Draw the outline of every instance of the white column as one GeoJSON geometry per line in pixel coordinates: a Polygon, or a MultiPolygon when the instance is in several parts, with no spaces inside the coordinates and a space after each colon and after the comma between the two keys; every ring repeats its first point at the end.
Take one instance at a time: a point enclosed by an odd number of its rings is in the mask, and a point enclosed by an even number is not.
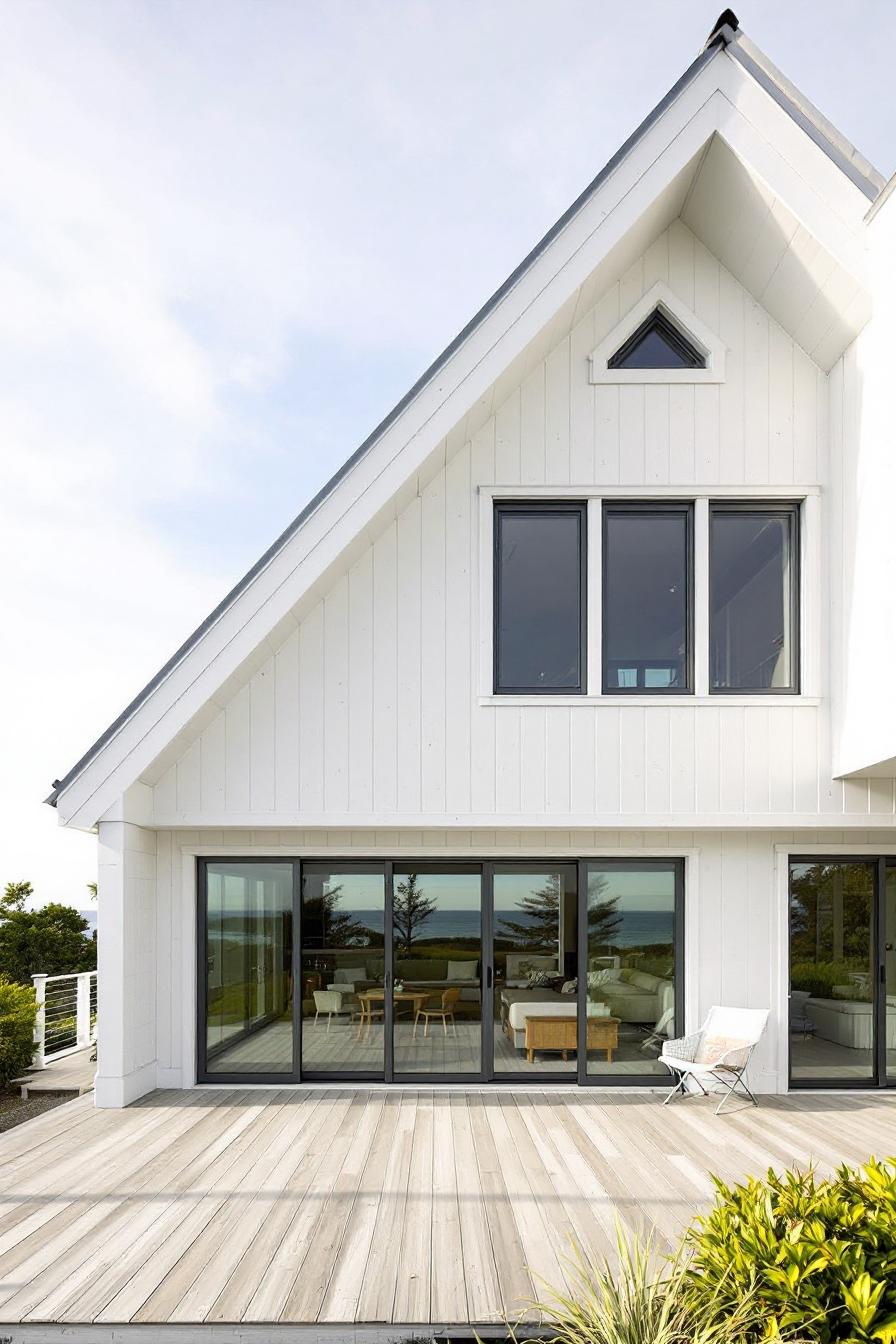
{"type": "Polygon", "coordinates": [[[98,1043],[95,1100],[97,1107],[122,1107],[156,1087],[156,839],[154,831],[118,819],[99,822],[98,910],[98,1043]]]}

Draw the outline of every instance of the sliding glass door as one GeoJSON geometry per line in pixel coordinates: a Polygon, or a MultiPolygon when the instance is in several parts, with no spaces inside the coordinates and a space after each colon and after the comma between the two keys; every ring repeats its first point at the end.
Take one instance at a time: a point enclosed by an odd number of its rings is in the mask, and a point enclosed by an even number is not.
{"type": "Polygon", "coordinates": [[[199,953],[200,1012],[199,1017],[200,1074],[214,1078],[291,1076],[294,1068],[294,1041],[292,999],[293,913],[293,866],[290,862],[210,861],[204,865],[204,900],[200,900],[199,953]]]}
{"type": "Polygon", "coordinates": [[[482,913],[482,865],[446,865],[418,864],[394,867],[392,882],[392,936],[393,958],[391,1003],[392,1069],[394,1076],[481,1077],[483,1069],[482,1030],[483,967],[482,913]]]}
{"type": "Polygon", "coordinates": [[[578,877],[576,864],[529,864],[492,864],[494,988],[490,1032],[495,1077],[521,1074],[576,1077],[578,1032],[578,877]]]}
{"type": "Polygon", "coordinates": [[[896,1085],[896,863],[891,862],[886,865],[883,893],[882,941],[883,997],[882,1013],[884,1038],[884,1065],[887,1082],[891,1085],[896,1085]]]}
{"type": "Polygon", "coordinates": [[[874,858],[807,858],[790,861],[790,964],[789,1003],[790,1079],[794,1086],[867,1086],[896,1084],[896,869],[892,861],[874,858]]]}
{"type": "Polygon", "coordinates": [[[663,1042],[681,1029],[683,863],[679,861],[398,861],[201,859],[199,866],[199,1080],[223,1081],[371,1080],[639,1082],[666,1074],[657,1063],[663,1042]]]}
{"type": "Polygon", "coordinates": [[[584,941],[587,947],[586,993],[583,1007],[587,1033],[586,1074],[607,1081],[620,1081],[627,1076],[668,1078],[668,1069],[657,1061],[664,1042],[683,1031],[681,957],[683,918],[683,868],[680,862],[597,861],[586,864],[584,941]]]}
{"type": "Polygon", "coordinates": [[[384,864],[304,862],[301,866],[300,928],[301,932],[301,1064],[303,1075],[353,1075],[383,1079],[385,1067],[384,1013],[385,1009],[386,917],[386,880],[384,864]]]}

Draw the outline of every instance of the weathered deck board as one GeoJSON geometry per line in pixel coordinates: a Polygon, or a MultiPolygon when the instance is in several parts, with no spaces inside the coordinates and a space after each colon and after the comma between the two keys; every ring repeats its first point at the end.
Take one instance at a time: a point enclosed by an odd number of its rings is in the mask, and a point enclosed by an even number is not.
{"type": "Polygon", "coordinates": [[[26,1100],[30,1095],[59,1092],[73,1092],[79,1095],[93,1090],[96,1062],[93,1057],[94,1047],[89,1046],[61,1058],[52,1060],[42,1069],[32,1070],[12,1082],[21,1086],[21,1096],[26,1100]]]}
{"type": "Polygon", "coordinates": [[[830,1166],[896,1152],[896,1096],[816,1095],[764,1098],[761,1107],[718,1118],[702,1099],[666,1108],[648,1094],[590,1094],[572,1091],[332,1089],[157,1093],[123,1112],[96,1111],[85,1096],[0,1137],[0,1322],[240,1322],[491,1323],[520,1311],[543,1276],[561,1283],[570,1236],[597,1255],[611,1255],[616,1219],[629,1228],[651,1229],[667,1245],[711,1195],[710,1170],[729,1180],[796,1162],[830,1166]]]}

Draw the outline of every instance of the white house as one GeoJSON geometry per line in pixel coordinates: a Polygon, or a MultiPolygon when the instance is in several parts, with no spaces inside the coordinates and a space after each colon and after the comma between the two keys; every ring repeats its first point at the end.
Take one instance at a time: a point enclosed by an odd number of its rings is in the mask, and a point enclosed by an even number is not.
{"type": "Polygon", "coordinates": [[[350,1080],[667,1085],[662,1040],[697,1024],[714,1003],[772,1009],[751,1078],[758,1091],[896,1083],[896,704],[896,596],[892,512],[896,474],[890,422],[896,331],[896,215],[883,179],[746,37],[727,10],[701,54],[585,191],[323,490],[51,793],[62,825],[98,831],[101,1023],[96,1104],[117,1108],[157,1087],[350,1080]]]}

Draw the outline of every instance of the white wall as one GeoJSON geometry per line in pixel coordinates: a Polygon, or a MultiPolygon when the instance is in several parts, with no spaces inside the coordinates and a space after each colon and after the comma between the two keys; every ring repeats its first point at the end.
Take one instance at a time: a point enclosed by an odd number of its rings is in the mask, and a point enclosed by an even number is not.
{"type": "Polygon", "coordinates": [[[520,384],[509,386],[496,413],[419,486],[419,492],[275,648],[266,650],[251,678],[154,784],[156,825],[289,825],[538,824],[546,813],[557,825],[746,825],[881,824],[894,815],[894,780],[833,780],[825,623],[828,579],[824,528],[830,526],[826,376],[679,221],[674,223],[520,384]],[[807,493],[804,567],[805,695],[798,699],[694,697],[635,704],[600,699],[532,704],[480,696],[480,588],[491,581],[480,569],[480,513],[491,508],[479,488],[590,491],[762,492],[807,493]],[[663,280],[729,348],[723,385],[592,386],[586,356],[656,280],[663,280]]]}
{"type": "Polygon", "coordinates": [[[110,820],[99,824],[98,887],[98,927],[103,931],[98,940],[98,1064],[95,1087],[97,1106],[123,1106],[156,1086],[158,992],[156,979],[160,964],[156,950],[166,959],[172,947],[159,917],[163,905],[157,886],[155,832],[124,821],[110,820]]]}
{"type": "Polygon", "coordinates": [[[832,459],[836,466],[832,481],[832,536],[841,542],[834,549],[834,606],[842,621],[834,653],[836,768],[892,776],[896,771],[896,699],[893,692],[896,663],[896,546],[894,542],[894,502],[896,498],[896,435],[893,416],[894,363],[896,359],[896,207],[891,196],[871,221],[869,235],[875,279],[873,319],[830,374],[832,459]]]}

